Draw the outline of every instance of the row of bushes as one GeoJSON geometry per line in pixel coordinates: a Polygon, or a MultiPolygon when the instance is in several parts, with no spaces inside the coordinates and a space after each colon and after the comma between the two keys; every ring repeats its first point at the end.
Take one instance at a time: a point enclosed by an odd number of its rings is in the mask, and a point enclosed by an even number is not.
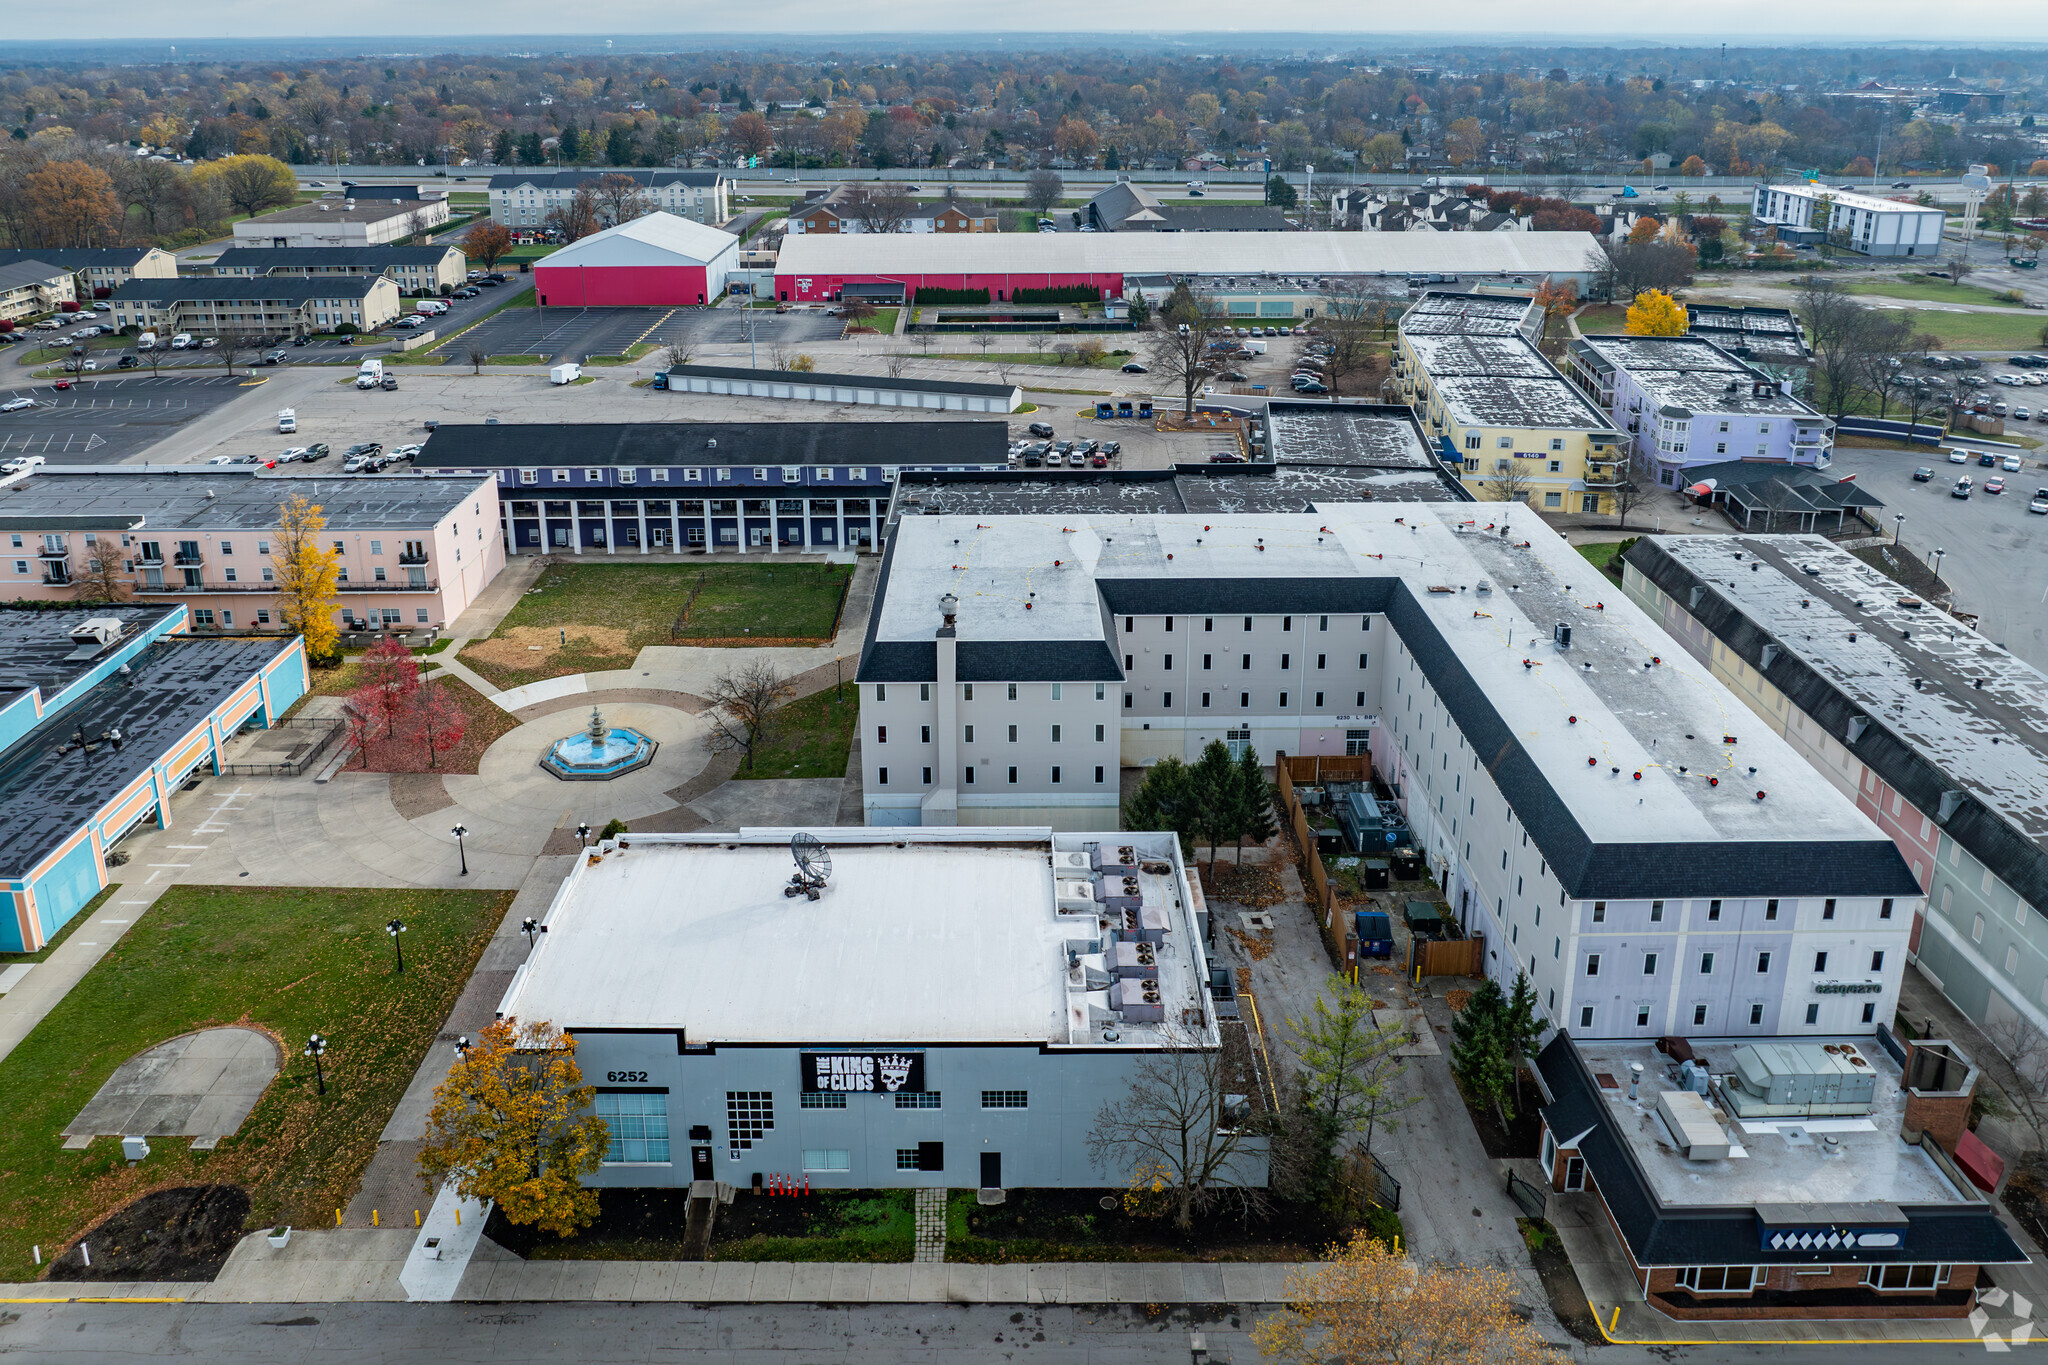
{"type": "Polygon", "coordinates": [[[988,288],[966,289],[954,289],[930,287],[920,287],[915,292],[914,301],[918,306],[937,305],[984,305],[990,303],[990,294],[988,288]]]}
{"type": "Polygon", "coordinates": [[[1042,288],[1019,288],[1012,292],[1012,302],[1022,304],[1089,304],[1101,301],[1098,288],[1086,285],[1067,286],[1042,288]]]}

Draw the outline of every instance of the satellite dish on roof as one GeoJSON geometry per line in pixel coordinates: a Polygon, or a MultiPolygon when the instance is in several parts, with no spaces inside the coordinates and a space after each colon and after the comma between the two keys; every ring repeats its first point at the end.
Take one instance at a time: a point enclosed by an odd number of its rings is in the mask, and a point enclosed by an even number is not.
{"type": "Polygon", "coordinates": [[[816,836],[806,833],[797,833],[791,839],[791,852],[797,869],[783,890],[785,897],[793,898],[801,894],[814,901],[818,899],[830,876],[832,867],[829,851],[816,836]]]}

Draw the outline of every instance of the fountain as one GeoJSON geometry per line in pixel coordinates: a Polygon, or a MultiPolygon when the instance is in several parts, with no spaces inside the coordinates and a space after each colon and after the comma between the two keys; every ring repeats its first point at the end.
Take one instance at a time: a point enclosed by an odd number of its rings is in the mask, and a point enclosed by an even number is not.
{"type": "Polygon", "coordinates": [[[541,766],[561,780],[607,780],[646,766],[651,762],[658,746],[656,741],[629,727],[608,727],[597,708],[593,706],[588,725],[579,733],[556,741],[539,760],[541,766]]]}

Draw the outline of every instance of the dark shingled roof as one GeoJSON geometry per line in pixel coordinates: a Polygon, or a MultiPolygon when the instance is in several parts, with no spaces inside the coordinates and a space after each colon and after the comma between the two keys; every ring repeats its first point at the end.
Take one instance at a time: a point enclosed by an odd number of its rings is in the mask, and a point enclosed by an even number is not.
{"type": "Polygon", "coordinates": [[[145,246],[100,248],[19,248],[0,250],[0,266],[23,260],[38,260],[73,272],[94,267],[132,267],[141,261],[153,248],[145,246]]]}
{"type": "Polygon", "coordinates": [[[356,247],[230,247],[204,268],[221,274],[230,269],[254,269],[260,272],[287,270],[352,267],[382,269],[401,264],[438,265],[451,251],[461,256],[460,248],[452,246],[393,246],[356,247]]]}
{"type": "Polygon", "coordinates": [[[386,280],[382,275],[326,275],[309,277],[299,276],[132,278],[114,290],[115,299],[158,302],[256,299],[301,302],[314,298],[363,297],[386,280]]]}
{"type": "Polygon", "coordinates": [[[20,876],[79,828],[99,808],[155,762],[231,694],[294,643],[286,638],[164,639],[131,660],[129,677],[99,685],[80,700],[45,720],[0,756],[0,805],[6,833],[0,841],[0,875],[20,876]],[[80,726],[91,737],[117,726],[125,740],[120,750],[104,744],[93,753],[58,754],[57,748],[80,726]]]}
{"type": "Polygon", "coordinates": [[[697,422],[596,424],[442,424],[413,463],[419,469],[539,466],[716,466],[960,464],[1004,465],[1008,450],[1007,422],[996,420],[837,422],[697,422]]]}
{"type": "MultiPolygon", "coordinates": [[[[1576,1138],[1593,1182],[1639,1266],[1829,1264],[1840,1255],[1828,1249],[1774,1251],[1762,1242],[1755,1205],[1668,1207],[1658,1200],[1625,1137],[1615,1131],[1612,1106],[1600,1096],[1599,1086],[1567,1031],[1560,1030],[1537,1056],[1536,1065],[1552,1102],[1541,1110],[1546,1125],[1560,1142],[1576,1138]]],[[[1899,1248],[1857,1247],[1853,1257],[1860,1262],[2002,1264],[2028,1261],[1989,1205],[1923,1206],[1900,1204],[1908,1223],[1899,1248]]]]}

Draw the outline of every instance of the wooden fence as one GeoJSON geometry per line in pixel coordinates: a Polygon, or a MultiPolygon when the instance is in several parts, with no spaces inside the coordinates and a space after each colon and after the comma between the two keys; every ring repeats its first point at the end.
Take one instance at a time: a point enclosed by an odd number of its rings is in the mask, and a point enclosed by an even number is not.
{"type": "Polygon", "coordinates": [[[1418,971],[1421,976],[1483,976],[1484,950],[1484,935],[1476,935],[1466,939],[1446,941],[1411,941],[1411,976],[1418,971]]]}
{"type": "Polygon", "coordinates": [[[1371,780],[1371,761],[1368,755],[1342,756],[1282,756],[1276,760],[1276,766],[1284,765],[1292,781],[1318,784],[1327,781],[1366,782],[1371,780]]]}
{"type": "Polygon", "coordinates": [[[1283,810],[1303,855],[1310,899],[1325,946],[1338,970],[1348,974],[1357,960],[1352,917],[1347,913],[1340,913],[1330,889],[1328,877],[1317,849],[1314,836],[1294,787],[1295,765],[1315,760],[1291,759],[1279,752],[1275,759],[1275,778],[1283,810]]]}

